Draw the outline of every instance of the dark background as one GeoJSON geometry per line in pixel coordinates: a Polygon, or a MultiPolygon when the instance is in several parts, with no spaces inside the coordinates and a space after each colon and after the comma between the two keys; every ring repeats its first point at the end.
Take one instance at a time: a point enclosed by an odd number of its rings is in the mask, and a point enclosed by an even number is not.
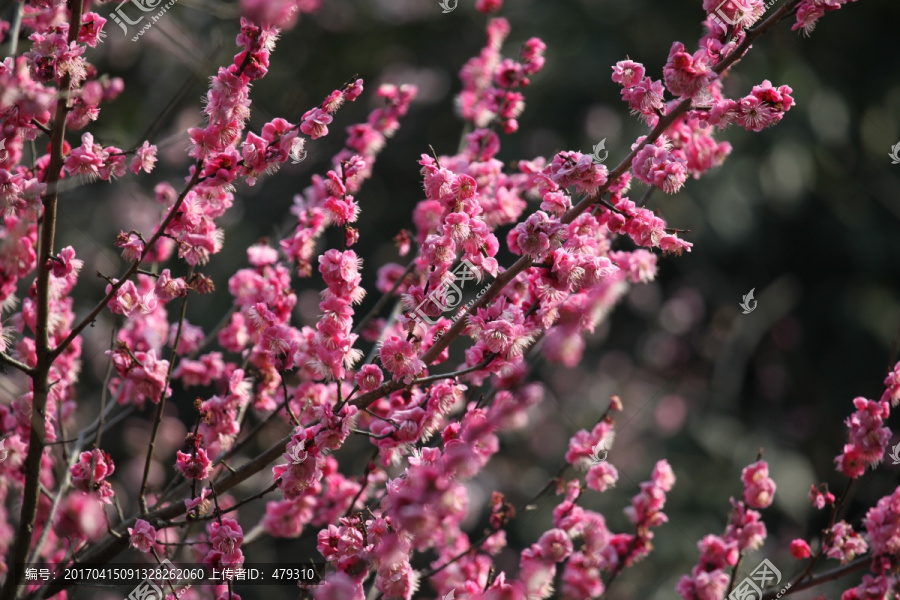
{"type": "MultiPolygon", "coordinates": [[[[878,399],[888,367],[897,359],[895,342],[900,321],[900,165],[892,165],[887,153],[900,139],[900,53],[895,49],[900,3],[866,0],[826,15],[808,40],[784,23],[763,37],[726,79],[726,94],[739,98],[764,79],[792,86],[797,104],[778,125],[757,135],[734,127],[720,135],[734,146],[726,163],[672,197],[656,192],[649,203],[696,245],[689,255],[661,259],[657,282],[636,287],[590,338],[582,365],[570,370],[537,359],[533,376],[548,387],[526,430],[501,436],[501,452],[470,486],[472,532],[480,532],[491,490],[502,489],[514,503],[530,497],[558,470],[571,433],[592,426],[614,392],[626,405],[609,459],[621,473],[617,488],[602,495],[587,491],[583,504],[602,511],[614,531],[631,531],[622,511],[658,458],[670,460],[678,479],[665,510],[672,522],[657,530],[653,555],[618,578],[609,598],[674,599],[674,584],[697,561],[696,541],[708,533],[723,534],[732,496],[741,496],[740,472],[762,448],[778,486],[774,505],[763,512],[770,536],[765,547],[744,560],[747,572],[767,557],[789,578],[798,570],[785,548],[793,537],[813,537],[824,524],[805,499],[811,483],[827,481],[838,494],[846,483],[832,463],[844,442],[854,396],[878,399]],[[737,303],[753,287],[759,303],[753,314],[742,315],[737,303]]],[[[329,136],[310,145],[307,160],[237,189],[235,206],[220,223],[226,230],[226,248],[205,267],[221,292],[189,302],[188,321],[211,328],[228,307],[227,278],[247,264],[244,247],[262,237],[279,238],[291,225],[291,197],[309,184],[309,175],[327,170],[330,158],[344,143],[343,127],[366,119],[378,82],[416,83],[421,93],[357,198],[363,210],[357,252],[366,258],[363,283],[370,291],[363,310],[378,298],[373,285],[377,267],[399,259],[390,239],[403,227],[411,228],[411,210],[423,196],[416,161],[431,143],[439,154],[455,153],[462,125],[452,109],[459,68],[483,46],[485,18],[466,0],[451,14],[442,14],[436,1],[414,0],[332,1],[283,36],[276,47],[268,76],[252,87],[253,132],[276,115],[294,121],[356,72],[367,81],[364,96],[339,111],[329,136]]],[[[155,212],[151,189],[160,180],[179,187],[188,165],[186,128],[198,125],[208,77],[234,55],[237,6],[208,0],[181,0],[135,44],[110,22],[107,40],[87,56],[102,72],[125,79],[125,91],[90,129],[101,143],[130,148],[147,138],[160,146],[161,163],[152,175],[84,185],[65,194],[60,204],[60,247],[71,243],[86,262],[77,298],[80,315],[100,297],[104,283],[93,272],[116,274],[123,266],[112,244],[118,229],[151,228],[155,212]]],[[[519,132],[502,138],[501,161],[528,159],[568,149],[587,151],[604,137],[611,167],[646,130],[619,99],[619,87],[610,80],[611,65],[627,56],[643,64],[658,79],[673,40],[695,49],[703,16],[699,0],[506,1],[501,13],[513,26],[503,54],[516,57],[520,43],[535,35],[547,43],[547,65],[528,89],[519,132]]],[[[85,334],[85,375],[79,393],[85,419],[94,415],[106,364],[111,320],[108,316],[85,334]]],[[[143,458],[139,440],[152,415],[149,408],[109,435],[109,445],[135,457],[117,463],[120,496],[134,495],[143,458]]],[[[900,467],[886,463],[865,477],[845,515],[856,527],[868,506],[897,486],[900,467]]],[[[556,498],[546,496],[510,527],[509,544],[517,553],[548,528],[556,498]]],[[[277,553],[313,557],[311,527],[302,541],[276,542],[266,537],[246,548],[248,561],[278,561],[277,553]]],[[[300,296],[296,324],[314,323],[321,281],[315,277],[295,284],[300,296]]],[[[352,440],[339,457],[357,475],[371,450],[366,441],[352,440]]],[[[173,404],[189,424],[194,391],[176,390],[173,404]]],[[[836,596],[858,580],[854,578],[793,597],[836,596]]],[[[272,478],[268,469],[235,492],[241,498],[265,486],[272,478]]],[[[510,552],[500,557],[499,567],[515,570],[518,558],[510,552]]],[[[279,587],[244,595],[274,599],[279,587]]],[[[246,533],[258,512],[241,511],[246,533]]],[[[164,457],[158,475],[170,476],[171,460],[164,457]]],[[[171,452],[181,443],[174,419],[171,452]]],[[[94,9],[105,16],[112,4],[94,9]]]]}

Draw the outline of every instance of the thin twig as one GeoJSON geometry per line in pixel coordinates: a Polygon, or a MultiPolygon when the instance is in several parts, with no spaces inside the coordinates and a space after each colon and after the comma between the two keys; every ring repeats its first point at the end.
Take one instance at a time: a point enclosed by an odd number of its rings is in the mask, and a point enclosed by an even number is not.
{"type": "MultiPolygon", "coordinates": [[[[104,427],[106,420],[106,405],[109,385],[113,371],[114,364],[111,359],[108,363],[107,371],[104,379],[103,388],[100,401],[101,405],[97,423],[97,430],[94,444],[95,448],[99,449],[101,442],[104,427]]],[[[112,333],[112,338],[110,346],[113,347],[117,333],[115,328],[112,333]]]]}
{"type": "Polygon", "coordinates": [[[731,571],[729,582],[726,593],[726,598],[733,591],[736,580],[737,573],[740,566],[743,558],[743,554],[739,554],[736,562],[734,566],[731,571]]]}
{"type": "Polygon", "coordinates": [[[438,374],[414,380],[412,384],[417,385],[425,384],[444,379],[454,378],[473,372],[483,370],[499,355],[495,353],[489,353],[487,357],[480,362],[479,364],[459,370],[454,372],[438,374]]]}
{"type": "MultiPolygon", "coordinates": [[[[61,498],[69,489],[71,482],[71,469],[77,461],[80,453],[74,452],[70,460],[65,461],[68,466],[63,475],[63,480],[57,493],[52,499],[52,505],[45,523],[53,523],[61,498]]],[[[26,564],[30,564],[36,561],[51,529],[48,525],[42,528],[41,534],[35,546],[30,553],[26,564]]],[[[93,464],[91,471],[93,475],[93,464]]]]}
{"type": "MultiPolygon", "coordinates": [[[[848,574],[861,569],[871,563],[872,557],[867,555],[856,559],[849,563],[821,573],[810,578],[804,582],[796,584],[792,583],[790,588],[782,597],[831,581],[838,579],[848,574]]],[[[780,589],[774,589],[763,592],[761,600],[772,600],[780,593],[780,589]]]]}
{"type": "Polygon", "coordinates": [[[189,520],[179,521],[170,521],[163,524],[164,527],[177,526],[184,526],[196,522],[200,522],[220,518],[221,515],[238,509],[254,500],[259,499],[277,489],[277,481],[265,489],[252,496],[248,497],[229,507],[224,509],[217,509],[214,514],[198,517],[194,517],[189,520]]]}
{"type": "Polygon", "coordinates": [[[16,7],[9,33],[10,41],[10,46],[8,56],[15,57],[17,50],[19,34],[24,12],[24,2],[15,2],[16,7]]]}
{"type": "Polygon", "coordinates": [[[0,352],[0,362],[11,366],[21,371],[30,377],[34,375],[34,370],[30,367],[23,363],[11,357],[4,353],[0,352]]]}
{"type": "Polygon", "coordinates": [[[142,479],[139,496],[139,501],[142,514],[146,514],[148,510],[146,499],[147,484],[157,437],[162,420],[169,388],[171,377],[178,354],[178,348],[182,334],[185,319],[187,303],[189,295],[185,295],[181,303],[181,308],[175,337],[172,347],[167,373],[161,393],[147,451],[142,479]]]}
{"type": "Polygon", "coordinates": [[[202,161],[198,161],[194,166],[194,174],[179,196],[167,215],[145,246],[144,250],[141,255],[111,287],[104,297],[89,313],[84,319],[74,326],[68,336],[55,348],[50,352],[53,359],[60,355],[84,329],[93,322],[96,317],[106,308],[109,302],[116,294],[119,288],[125,284],[137,271],[145,258],[150,254],[157,241],[162,237],[167,227],[179,211],[188,194],[199,181],[202,170],[202,161]]]}
{"type": "Polygon", "coordinates": [[[371,473],[374,461],[377,457],[380,451],[380,449],[376,447],[366,464],[360,488],[350,503],[347,510],[344,515],[345,518],[351,514],[354,506],[364,492],[368,485],[368,479],[371,473]]]}

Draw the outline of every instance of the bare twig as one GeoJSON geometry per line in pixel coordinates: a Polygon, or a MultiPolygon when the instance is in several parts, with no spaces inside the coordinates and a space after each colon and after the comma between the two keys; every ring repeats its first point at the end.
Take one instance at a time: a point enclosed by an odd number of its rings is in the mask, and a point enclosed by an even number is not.
{"type": "Polygon", "coordinates": [[[4,353],[0,352],[0,363],[6,364],[11,366],[21,371],[29,376],[33,376],[34,372],[32,368],[17,360],[11,357],[4,353]]]}
{"type": "Polygon", "coordinates": [[[190,521],[171,521],[164,526],[183,526],[195,522],[210,520],[218,518],[223,514],[234,511],[247,504],[268,494],[277,489],[277,481],[255,495],[246,498],[227,508],[223,509],[218,509],[215,514],[192,518],[190,521]]]}
{"type": "MultiPolygon", "coordinates": [[[[838,579],[848,574],[861,569],[871,563],[872,557],[867,555],[856,559],[846,564],[810,577],[807,581],[794,584],[792,583],[790,588],[782,597],[831,581],[838,579]]],[[[781,589],[774,589],[763,592],[761,600],[773,600],[779,593],[781,589]]]]}
{"type": "Polygon", "coordinates": [[[488,366],[498,355],[495,353],[490,353],[486,358],[476,365],[459,370],[454,372],[438,374],[413,380],[413,385],[418,385],[425,384],[446,379],[458,377],[469,373],[482,370],[488,366]]]}
{"type": "Polygon", "coordinates": [[[170,380],[178,354],[178,347],[182,334],[189,294],[182,299],[180,313],[166,377],[160,397],[148,447],[139,495],[139,501],[142,514],[146,514],[148,510],[146,499],[147,484],[154,451],[156,438],[162,421],[170,380]]]}
{"type": "MultiPolygon", "coordinates": [[[[99,449],[101,442],[103,431],[106,421],[106,407],[109,385],[112,375],[114,367],[113,361],[109,360],[107,371],[104,379],[100,402],[101,403],[100,410],[97,422],[97,430],[94,445],[95,448],[99,449]]],[[[111,347],[114,346],[116,335],[115,329],[112,334],[111,347]]]]}
{"type": "Polygon", "coordinates": [[[15,57],[17,50],[21,24],[24,12],[24,3],[19,3],[17,2],[10,31],[9,32],[10,46],[8,56],[15,57]]]}
{"type": "Polygon", "coordinates": [[[736,580],[737,573],[742,561],[743,555],[739,553],[738,558],[735,564],[731,571],[728,587],[726,592],[726,596],[730,594],[734,588],[736,580]]]}

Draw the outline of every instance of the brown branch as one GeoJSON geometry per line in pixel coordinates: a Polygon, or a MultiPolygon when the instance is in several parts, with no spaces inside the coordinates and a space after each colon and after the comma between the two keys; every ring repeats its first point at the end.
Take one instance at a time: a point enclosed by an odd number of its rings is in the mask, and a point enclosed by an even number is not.
{"type": "MultiPolygon", "coordinates": [[[[49,349],[50,309],[50,271],[55,239],[60,173],[64,165],[63,151],[65,140],[66,120],[69,109],[68,102],[72,89],[71,75],[67,73],[61,79],[50,142],[50,160],[45,173],[46,191],[42,199],[43,215],[41,222],[37,271],[37,297],[35,337],[36,365],[32,371],[33,393],[29,446],[24,465],[25,480],[22,504],[14,545],[7,563],[13,566],[0,593],[0,600],[13,600],[16,596],[24,572],[14,566],[25,561],[32,540],[37,509],[41,464],[44,446],[47,399],[49,394],[49,370],[56,356],[49,349]]],[[[80,0],[70,0],[69,5],[70,10],[68,43],[75,42],[80,31],[84,3],[80,0]]]]}
{"type": "Polygon", "coordinates": [[[6,364],[11,366],[21,371],[27,375],[31,377],[34,375],[34,370],[30,367],[23,363],[11,357],[4,353],[0,352],[0,363],[6,364]]]}
{"type": "Polygon", "coordinates": [[[418,385],[425,384],[444,379],[453,378],[473,372],[482,370],[488,366],[494,359],[498,357],[498,354],[494,353],[489,353],[488,356],[479,363],[471,367],[469,367],[453,372],[443,373],[417,379],[412,382],[413,385],[418,385]]]}
{"type": "MultiPolygon", "coordinates": [[[[158,405],[147,452],[139,495],[139,502],[142,515],[146,514],[148,510],[146,499],[147,486],[156,440],[162,420],[171,377],[178,354],[178,346],[182,336],[188,298],[186,294],[182,300],[180,313],[166,377],[158,405]]],[[[193,273],[193,267],[190,272],[193,273]]]]}
{"type": "Polygon", "coordinates": [[[368,486],[369,477],[373,469],[373,464],[378,455],[380,450],[376,447],[366,464],[360,488],[351,501],[346,512],[344,514],[344,518],[348,517],[353,512],[353,507],[365,491],[368,486]]]}
{"type": "Polygon", "coordinates": [[[636,549],[638,541],[640,540],[640,535],[636,532],[632,539],[624,556],[619,560],[611,573],[609,578],[604,585],[604,590],[600,597],[601,598],[605,597],[609,590],[612,584],[623,571],[627,567],[626,562],[636,549]]]}
{"type": "Polygon", "coordinates": [[[729,582],[726,592],[726,596],[731,594],[734,588],[736,581],[736,577],[742,561],[743,555],[739,553],[738,558],[734,566],[731,571],[729,582]]]}
{"type": "MultiPolygon", "coordinates": [[[[835,580],[864,567],[871,562],[872,556],[862,556],[849,563],[821,573],[810,578],[805,582],[796,584],[792,583],[790,588],[782,597],[807,589],[814,587],[820,584],[835,580]]],[[[763,592],[762,600],[773,600],[778,594],[781,588],[763,592]]]]}
{"type": "Polygon", "coordinates": [[[191,518],[190,520],[178,521],[171,521],[164,524],[165,527],[174,526],[185,526],[197,522],[206,521],[214,519],[218,519],[224,514],[234,511],[247,504],[268,494],[277,489],[277,483],[273,483],[263,490],[251,496],[246,498],[227,508],[223,509],[218,509],[214,514],[191,518]]]}

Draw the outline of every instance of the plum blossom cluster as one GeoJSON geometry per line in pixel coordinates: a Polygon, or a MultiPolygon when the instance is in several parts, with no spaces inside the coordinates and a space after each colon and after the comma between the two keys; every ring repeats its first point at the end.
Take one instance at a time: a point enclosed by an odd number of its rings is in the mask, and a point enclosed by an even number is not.
{"type": "Polygon", "coordinates": [[[758,132],[779,122],[794,103],[791,93],[792,89],[788,86],[783,85],[776,88],[768,80],[764,80],[761,84],[753,87],[750,94],[738,100],[724,99],[720,98],[715,100],[709,112],[709,123],[717,127],[722,128],[730,123],[735,122],[746,130],[758,132]]]}
{"type": "Polygon", "coordinates": [[[320,9],[322,5],[322,0],[242,0],[240,4],[242,13],[251,21],[255,23],[263,24],[284,30],[293,28],[296,24],[300,14],[313,13],[320,9]]]}
{"type": "Polygon", "coordinates": [[[897,569],[900,552],[900,489],[896,489],[893,493],[879,499],[876,505],[868,510],[863,521],[866,529],[868,544],[872,554],[872,560],[870,566],[871,575],[864,576],[863,581],[858,587],[850,589],[843,594],[841,600],[861,600],[867,597],[887,596],[888,590],[895,589],[898,583],[897,569]]]}
{"type": "MultiPolygon", "coordinates": [[[[334,167],[323,177],[317,174],[312,176],[312,185],[295,197],[292,211],[297,217],[297,224],[292,234],[280,242],[281,249],[293,261],[301,276],[311,276],[317,241],[329,225],[344,226],[347,246],[352,246],[358,236],[357,229],[351,225],[357,221],[360,209],[353,195],[357,193],[366,179],[370,177],[377,155],[384,147],[387,139],[394,135],[399,127],[399,121],[407,112],[417,93],[415,86],[383,84],[377,91],[377,96],[385,105],[370,112],[366,122],[348,126],[345,147],[331,160],[334,167]]],[[[356,80],[341,93],[335,92],[322,104],[326,115],[346,100],[354,100],[362,91],[362,80],[356,80]]],[[[311,133],[322,134],[328,130],[309,124],[311,133]]]]}
{"type": "Polygon", "coordinates": [[[177,451],[175,467],[178,472],[187,479],[192,480],[203,480],[208,478],[211,470],[211,463],[206,450],[203,446],[203,436],[199,434],[189,434],[187,441],[190,447],[187,452],[177,451]]]}
{"type": "Polygon", "coordinates": [[[900,363],[897,363],[884,380],[885,389],[880,399],[881,402],[889,402],[892,407],[896,407],[900,402],[900,363]]]}
{"type": "MultiPolygon", "coordinates": [[[[567,462],[581,469],[587,469],[586,482],[588,487],[602,493],[610,488],[614,487],[618,479],[618,471],[609,461],[605,460],[597,463],[596,458],[597,448],[611,448],[611,441],[615,435],[612,418],[607,415],[589,432],[585,430],[580,430],[571,438],[568,451],[565,458],[567,462]]],[[[621,404],[616,396],[610,406],[611,410],[621,410],[621,404]]]]}
{"type": "Polygon", "coordinates": [[[730,151],[728,143],[717,143],[710,134],[709,127],[725,128],[732,122],[750,131],[759,131],[780,121],[794,103],[789,86],[774,87],[768,80],[752,88],[751,93],[741,99],[729,99],[722,95],[722,83],[715,66],[746,36],[745,28],[757,20],[765,8],[762,0],[745,0],[721,3],[706,0],[703,7],[708,11],[715,9],[729,13],[722,15],[730,25],[726,25],[718,15],[712,15],[706,20],[707,33],[699,42],[699,49],[690,53],[682,42],[674,42],[663,70],[663,81],[651,79],[642,64],[631,60],[619,61],[613,68],[612,80],[622,86],[622,98],[650,127],[654,126],[684,99],[690,99],[691,105],[686,113],[679,116],[666,132],[651,143],[639,139],[633,148],[637,153],[632,162],[635,176],[645,183],[672,194],[680,189],[689,173],[697,177],[721,163],[730,151]],[[666,101],[666,90],[677,100],[666,101]]]}
{"type": "MultiPolygon", "coordinates": [[[[493,560],[507,549],[507,527],[520,511],[493,489],[486,535],[472,538],[465,522],[476,511],[468,482],[482,474],[501,448],[501,436],[526,426],[545,389],[528,378],[527,354],[539,340],[548,360],[572,367],[581,360],[585,341],[631,287],[655,279],[659,255],[680,253],[693,247],[653,211],[627,198],[633,178],[670,194],[723,162],[732,148],[711,134],[733,122],[753,132],[777,123],[793,105],[790,88],[764,82],[738,101],[724,98],[716,66],[745,38],[752,14],[730,14],[738,25],[727,29],[711,18],[695,52],[675,42],[658,81],[629,59],[612,68],[624,100],[651,127],[667,119],[665,130],[639,138],[616,176],[588,155],[568,150],[507,165],[498,158],[502,135],[517,132],[528,86],[545,65],[545,43],[531,37],[515,61],[500,54],[510,26],[502,17],[488,21],[486,47],[462,68],[457,108],[471,129],[456,155],[420,155],[423,196],[413,209],[411,231],[398,234],[401,257],[417,246],[408,268],[392,262],[378,269],[376,288],[397,302],[393,316],[354,322],[365,293],[357,227],[364,205],[357,200],[382,148],[397,130],[418,92],[413,86],[382,84],[366,121],[347,127],[344,148],[294,201],[295,228],[284,240],[262,240],[247,249],[247,263],[226,282],[233,305],[216,328],[207,331],[184,318],[187,299],[216,290],[213,281],[198,270],[224,247],[222,221],[242,183],[252,186],[333,128],[340,108],[363,95],[363,81],[354,77],[292,123],[277,116],[250,132],[251,86],[267,74],[278,34],[320,3],[316,0],[243,0],[237,55],[211,77],[201,125],[188,129],[190,168],[180,189],[164,181],[153,190],[161,211],[153,232],[123,231],[114,239],[129,269],[110,283],[96,311],[77,323],[71,294],[83,265],[72,246],[56,252],[37,224],[55,218],[48,197],[61,177],[106,180],[153,172],[158,150],[149,140],[128,151],[99,142],[91,131],[23,166],[23,145],[48,131],[83,130],[122,89],[122,80],[101,78],[83,55],[102,40],[105,19],[58,2],[27,2],[21,26],[30,32],[30,50],[0,64],[0,124],[9,149],[0,165],[0,306],[12,311],[19,283],[38,271],[0,340],[4,360],[31,376],[31,387],[0,412],[7,458],[0,466],[0,571],[14,559],[10,490],[34,496],[34,517],[19,527],[35,539],[23,552],[53,562],[92,557],[117,544],[160,558],[184,547],[212,568],[240,566],[250,538],[315,536],[317,551],[329,562],[324,583],[310,593],[318,600],[362,600],[375,589],[383,598],[408,600],[425,590],[477,599],[550,598],[556,581],[565,600],[601,597],[623,570],[650,554],[676,474],[660,459],[626,508],[629,531],[612,532],[602,514],[579,505],[582,495],[614,488],[620,475],[610,461],[592,462],[597,447],[611,445],[618,396],[600,423],[570,438],[566,463],[587,471],[585,478],[558,479],[552,526],[518,554],[518,569],[496,570],[493,560]],[[67,444],[75,414],[83,331],[105,308],[121,322],[110,350],[108,391],[119,414],[149,408],[157,413],[140,487],[140,513],[129,520],[108,518],[115,462],[104,450],[76,448],[66,471],[45,443],[67,444]],[[451,321],[435,305],[424,322],[408,312],[456,276],[455,264],[465,264],[474,277],[494,276],[490,291],[451,321]],[[233,485],[269,466],[275,459],[264,517],[246,536],[233,485]],[[246,441],[239,437],[251,422],[289,424],[290,434],[236,470],[228,464],[246,441]],[[293,276],[312,277],[314,264],[323,280],[315,325],[292,325],[299,301],[293,276]],[[198,387],[192,430],[169,428],[166,400],[198,387]],[[372,452],[362,474],[342,474],[338,458],[351,434],[365,438],[372,452]],[[471,340],[456,371],[433,374],[451,355],[447,346],[460,336],[471,340]],[[343,248],[322,248],[328,226],[343,227],[343,248]],[[498,260],[503,242],[518,261],[506,270],[498,260]],[[362,364],[361,342],[372,343],[372,359],[362,364]],[[152,481],[149,472],[163,465],[167,482],[152,481]],[[46,409],[35,410],[40,393],[46,396],[46,409]],[[689,98],[690,109],[673,114],[689,98]]],[[[776,487],[762,459],[742,471],[743,492],[722,535],[702,539],[698,564],[677,586],[682,598],[721,598],[740,554],[760,547],[767,533],[758,510],[771,505],[776,487]]],[[[830,526],[821,552],[845,562],[872,550],[871,574],[842,600],[872,597],[896,584],[900,496],[894,491],[865,514],[865,537],[844,520],[830,526]]],[[[880,402],[857,399],[839,469],[854,479],[878,461],[891,434],[884,423],[900,395],[899,363],[880,402]]],[[[841,3],[803,2],[805,22],[841,3]]],[[[819,508],[835,504],[834,496],[814,488],[810,501],[819,508]]],[[[791,548],[797,558],[811,556],[808,542],[796,539],[791,548]]],[[[478,0],[478,11],[499,11],[501,0],[478,0]]],[[[240,599],[227,588],[214,588],[215,599],[240,599]]]]}
{"type": "Polygon", "coordinates": [[[658,80],[654,81],[647,75],[643,64],[627,60],[618,62],[613,68],[612,80],[622,86],[621,94],[623,99],[629,106],[634,114],[639,114],[648,125],[655,126],[664,107],[664,88],[662,82],[658,80]]]}
{"type": "MultiPolygon", "coordinates": [[[[876,505],[868,510],[863,520],[864,534],[854,529],[853,525],[843,520],[836,522],[824,532],[821,552],[830,558],[845,564],[870,551],[869,574],[864,575],[862,583],[845,591],[840,600],[862,600],[866,598],[887,598],[898,583],[897,570],[900,545],[900,487],[877,501],[876,505]]],[[[868,468],[881,462],[892,432],[884,423],[889,416],[898,365],[885,379],[885,390],[880,401],[872,401],[858,396],[852,401],[856,410],[846,421],[849,432],[849,442],[835,459],[837,470],[850,479],[859,479],[868,468]]],[[[816,506],[834,503],[834,496],[827,492],[823,493],[812,487],[809,500],[816,506]]],[[[792,552],[796,547],[795,558],[809,557],[809,544],[802,539],[792,541],[792,552]]]]}
{"type": "Polygon", "coordinates": [[[144,553],[149,553],[156,543],[156,539],[157,531],[150,523],[142,519],[137,519],[134,528],[128,528],[130,546],[144,553]]]}
{"type": "MultiPolygon", "coordinates": [[[[897,551],[900,546],[900,487],[878,501],[876,505],[868,510],[862,523],[867,533],[862,533],[845,520],[834,522],[823,533],[819,554],[846,564],[870,552],[869,568],[871,574],[864,575],[862,583],[845,591],[840,600],[862,600],[866,598],[887,598],[889,591],[897,585],[897,551]]],[[[879,402],[857,397],[852,401],[856,410],[845,422],[849,431],[849,443],[844,445],[842,453],[835,458],[836,469],[851,480],[862,478],[867,469],[881,462],[892,432],[885,424],[896,390],[897,373],[900,368],[898,363],[884,381],[885,389],[879,402]]],[[[824,485],[810,487],[809,502],[819,510],[832,505],[835,515],[840,504],[824,485]]],[[[809,541],[799,537],[790,543],[791,554],[798,560],[810,558],[812,552],[809,541]]]]}
{"type": "Polygon", "coordinates": [[[803,0],[798,6],[796,10],[796,20],[792,28],[794,30],[800,29],[807,36],[812,33],[818,21],[825,13],[839,9],[848,2],[854,2],[857,0],[803,0]]]}
{"type": "Polygon", "coordinates": [[[763,14],[766,8],[765,0],[733,0],[726,2],[722,2],[714,0],[704,0],[703,9],[710,14],[711,18],[722,27],[731,29],[735,33],[742,32],[754,24],[763,14]]]}
{"type": "Polygon", "coordinates": [[[320,270],[328,289],[322,292],[323,301],[319,305],[324,314],[317,324],[317,333],[311,343],[311,364],[319,375],[341,381],[346,378],[346,369],[353,367],[362,356],[362,352],[354,347],[358,336],[352,332],[353,316],[352,304],[359,303],[366,293],[361,286],[361,276],[359,272],[362,262],[353,250],[348,250],[343,253],[332,249],[320,257],[320,270]]]}
{"type": "Polygon", "coordinates": [[[638,151],[633,160],[632,165],[635,176],[643,182],[660,189],[666,193],[672,194],[678,191],[684,184],[687,178],[687,168],[685,159],[677,156],[668,149],[665,138],[659,137],[655,143],[642,145],[643,139],[639,139],[632,147],[638,151]]]}
{"type": "Polygon", "coordinates": [[[602,514],[579,506],[578,500],[583,491],[579,481],[573,480],[567,485],[565,499],[554,510],[554,528],[543,533],[538,542],[521,552],[519,577],[510,581],[505,579],[491,588],[514,597],[548,598],[552,593],[558,564],[562,564],[560,597],[570,600],[601,597],[607,589],[601,576],[606,572],[609,582],[624,569],[649,554],[653,534],[651,529],[664,523],[667,519],[662,510],[668,493],[674,484],[675,478],[667,462],[663,460],[656,464],[650,481],[640,483],[641,491],[624,511],[635,527],[635,533],[614,533],[610,531],[602,514]]]}
{"type": "Polygon", "coordinates": [[[70,469],[70,475],[72,479],[73,487],[87,493],[96,493],[104,504],[110,504],[114,495],[111,485],[107,479],[115,470],[115,466],[109,454],[99,450],[81,453],[78,461],[70,469]]]}
{"type": "Polygon", "coordinates": [[[70,176],[81,176],[89,179],[98,178],[105,181],[118,177],[123,177],[129,169],[132,173],[136,174],[142,171],[149,173],[153,170],[156,160],[157,147],[146,142],[134,152],[135,156],[128,165],[127,154],[115,146],[102,146],[96,143],[91,133],[87,132],[82,135],[82,144],[70,150],[63,167],[70,176]]]}
{"type": "MultiPolygon", "coordinates": [[[[247,408],[250,402],[251,384],[246,380],[244,371],[238,367],[232,371],[228,378],[226,393],[214,395],[200,402],[199,410],[201,422],[197,433],[205,440],[210,453],[215,457],[231,447],[239,432],[239,417],[247,408]]],[[[189,385],[191,381],[186,372],[188,368],[194,370],[201,385],[209,385],[212,381],[207,377],[211,373],[215,373],[218,365],[209,365],[208,361],[197,361],[198,364],[192,365],[185,359],[179,365],[180,372],[176,371],[175,375],[180,375],[183,382],[189,385]]],[[[218,362],[222,362],[220,357],[218,362]]]]}
{"type": "Polygon", "coordinates": [[[776,487],[775,482],[768,477],[768,464],[760,460],[742,470],[743,501],[736,501],[731,497],[732,510],[730,519],[723,536],[709,534],[697,543],[700,554],[697,564],[692,568],[690,575],[683,575],[676,586],[676,592],[685,600],[699,600],[724,597],[728,591],[732,568],[736,566],[739,558],[744,553],[759,548],[768,534],[759,512],[751,508],[765,508],[771,505],[776,487]]]}
{"type": "Polygon", "coordinates": [[[495,121],[507,134],[518,130],[517,118],[524,110],[524,95],[519,89],[529,86],[531,77],[538,73],[544,66],[546,45],[538,38],[530,38],[522,47],[519,61],[501,57],[501,48],[510,31],[510,25],[505,18],[493,18],[487,26],[488,42],[478,57],[471,58],[460,71],[463,89],[457,98],[457,108],[463,119],[472,123],[475,127],[482,128],[495,121]]]}
{"type": "Polygon", "coordinates": [[[844,446],[842,454],[834,459],[838,470],[851,479],[855,479],[861,476],[867,468],[879,464],[883,459],[885,450],[891,437],[891,431],[884,424],[890,413],[890,407],[887,401],[872,401],[858,396],[852,401],[857,410],[845,421],[849,431],[849,442],[844,446]]]}
{"type": "MultiPolygon", "coordinates": [[[[304,123],[295,126],[279,118],[265,124],[260,135],[248,132],[240,153],[236,147],[249,114],[249,89],[251,82],[265,76],[278,31],[274,28],[258,26],[244,18],[237,42],[243,49],[228,68],[221,68],[212,81],[206,104],[207,126],[189,130],[192,143],[190,154],[198,160],[185,191],[179,197],[168,183],[157,186],[156,195],[168,215],[160,225],[166,237],[150,248],[138,232],[123,233],[116,241],[126,259],[140,262],[148,258],[162,262],[168,260],[177,246],[179,257],[192,266],[203,265],[222,248],[223,232],[214,222],[233,204],[233,184],[240,175],[252,186],[260,174],[274,171],[303,140],[297,137],[297,129],[304,130],[304,123]]],[[[136,283],[113,281],[107,291],[115,294],[109,304],[112,311],[130,318],[118,335],[120,349],[112,353],[120,379],[129,387],[119,392],[119,402],[139,402],[148,397],[158,403],[162,393],[171,393],[166,387],[170,370],[170,362],[159,358],[166,344],[182,354],[199,353],[204,333],[185,321],[181,327],[169,327],[165,303],[184,296],[189,289],[202,293],[214,290],[210,279],[196,275],[188,281],[164,269],[154,283],[149,276],[139,275],[136,283]]],[[[262,312],[254,313],[274,324],[286,321],[296,297],[282,292],[289,288],[289,273],[262,247],[250,250],[251,261],[259,273],[259,282],[267,281],[266,289],[250,299],[243,293],[248,309],[260,303],[262,312]]],[[[212,352],[183,361],[173,375],[188,385],[208,385],[214,381],[228,381],[236,366],[224,363],[221,353],[212,352]]],[[[246,400],[239,401],[234,393],[219,406],[212,402],[206,413],[217,424],[214,438],[219,442],[236,434],[234,419],[246,400]]],[[[237,331],[225,329],[219,337],[225,348],[239,353],[251,340],[245,326],[237,331]]],[[[354,99],[362,89],[359,81],[333,93],[324,105],[333,114],[345,98],[354,99]]],[[[231,282],[230,287],[250,285],[251,272],[238,272],[243,283],[231,282]]],[[[325,131],[313,131],[319,138],[325,131]]]]}
{"type": "Polygon", "coordinates": [[[203,563],[218,570],[224,567],[240,567],[244,562],[244,556],[240,547],[244,539],[242,528],[234,518],[220,518],[209,523],[207,530],[209,550],[203,558],[203,563]]]}

